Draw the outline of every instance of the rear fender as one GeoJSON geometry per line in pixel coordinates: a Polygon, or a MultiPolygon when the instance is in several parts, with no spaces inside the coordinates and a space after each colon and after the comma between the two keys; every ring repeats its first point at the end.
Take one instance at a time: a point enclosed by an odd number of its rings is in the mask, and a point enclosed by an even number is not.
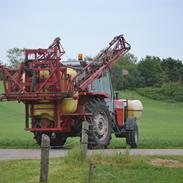
{"type": "Polygon", "coordinates": [[[109,94],[104,92],[105,93],[97,92],[81,92],[80,91],[79,96],[89,96],[101,98],[108,98],[109,96],[109,94]]]}

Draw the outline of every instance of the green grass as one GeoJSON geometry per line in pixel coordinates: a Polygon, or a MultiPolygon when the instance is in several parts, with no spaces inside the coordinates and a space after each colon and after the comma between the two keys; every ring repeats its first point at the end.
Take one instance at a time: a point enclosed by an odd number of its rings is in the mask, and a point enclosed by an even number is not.
{"type": "MultiPolygon", "coordinates": [[[[17,147],[15,146],[22,147],[33,147],[35,143],[34,142],[32,139],[32,134],[24,131],[24,118],[25,120],[24,113],[24,105],[20,103],[16,102],[0,102],[0,147],[17,147]]],[[[1,82],[0,85],[0,92],[3,92],[3,86],[1,82]]]]}
{"type": "Polygon", "coordinates": [[[32,140],[32,134],[24,131],[24,108],[23,104],[19,104],[16,102],[4,102],[0,103],[0,145],[1,147],[12,146],[12,147],[17,145],[21,147],[22,146],[24,147],[31,146],[35,143],[32,140]]]}
{"type": "MultiPolygon", "coordinates": [[[[90,157],[84,162],[80,162],[78,152],[75,152],[70,155],[64,158],[56,158],[50,160],[49,169],[49,182],[60,183],[60,182],[69,183],[86,183],[88,176],[89,162],[94,163],[95,167],[93,174],[95,183],[107,182],[108,183],[145,183],[165,183],[169,182],[174,183],[179,183],[183,182],[183,168],[171,168],[154,166],[149,164],[150,159],[158,158],[176,160],[183,163],[183,156],[173,156],[175,157],[167,156],[131,156],[127,154],[120,154],[111,156],[107,156],[97,155],[90,157]]],[[[0,183],[26,183],[34,183],[38,182],[39,178],[39,168],[40,164],[39,160],[17,160],[13,161],[0,161],[0,173],[1,171],[0,183]]]]}
{"type": "MultiPolygon", "coordinates": [[[[143,117],[139,120],[140,140],[139,148],[183,148],[183,103],[168,103],[160,101],[151,100],[138,95],[136,92],[125,91],[120,93],[120,97],[131,97],[136,98],[142,100],[144,107],[143,117]]],[[[33,147],[37,147],[33,139],[32,133],[24,131],[24,105],[16,102],[0,102],[0,147],[26,147],[30,148],[33,147]]],[[[109,148],[122,148],[126,146],[125,139],[117,138],[113,136],[109,148]]],[[[79,144],[79,138],[68,138],[68,139],[65,145],[66,148],[72,148],[75,144],[79,144]]],[[[0,84],[0,91],[2,91],[2,84],[0,84]]]]}

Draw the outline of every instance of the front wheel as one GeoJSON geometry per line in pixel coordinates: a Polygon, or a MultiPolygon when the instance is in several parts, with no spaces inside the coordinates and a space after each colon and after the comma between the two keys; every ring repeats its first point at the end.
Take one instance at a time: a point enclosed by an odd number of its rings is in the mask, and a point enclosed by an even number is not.
{"type": "Polygon", "coordinates": [[[139,133],[138,126],[134,118],[128,118],[126,124],[126,143],[132,147],[130,148],[137,148],[137,147],[139,143],[139,133]]]}

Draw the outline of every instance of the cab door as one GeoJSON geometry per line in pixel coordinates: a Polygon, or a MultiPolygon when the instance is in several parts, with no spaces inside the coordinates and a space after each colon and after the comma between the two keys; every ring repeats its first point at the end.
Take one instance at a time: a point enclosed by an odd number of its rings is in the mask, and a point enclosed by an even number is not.
{"type": "Polygon", "coordinates": [[[104,73],[103,73],[101,77],[93,82],[92,81],[91,87],[91,91],[93,92],[97,92],[106,93],[108,94],[108,98],[105,99],[106,103],[109,108],[109,111],[112,112],[114,111],[113,96],[113,92],[111,80],[110,73],[110,71],[109,70],[104,73]]]}

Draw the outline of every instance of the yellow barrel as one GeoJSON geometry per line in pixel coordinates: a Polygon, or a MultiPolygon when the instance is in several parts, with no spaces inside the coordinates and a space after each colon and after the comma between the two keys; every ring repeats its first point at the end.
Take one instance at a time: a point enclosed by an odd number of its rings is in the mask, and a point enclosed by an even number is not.
{"type": "MultiPolygon", "coordinates": [[[[74,113],[77,109],[78,101],[77,99],[69,98],[64,98],[61,104],[61,112],[64,113],[74,113]]],[[[67,75],[68,73],[71,77],[72,80],[77,74],[77,73],[74,69],[70,68],[67,68],[67,75]]],[[[78,93],[76,93],[74,97],[77,97],[78,95],[78,93]]],[[[62,83],[61,86],[62,88],[62,83]]]]}
{"type": "MultiPolygon", "coordinates": [[[[53,120],[54,116],[54,109],[53,111],[54,107],[53,104],[34,104],[34,114],[35,116],[39,116],[50,119],[51,120],[53,120]]],[[[42,102],[44,102],[43,100],[42,102]]]]}
{"type": "Polygon", "coordinates": [[[74,113],[76,111],[78,103],[78,100],[77,99],[69,98],[64,98],[61,104],[61,112],[64,113],[74,113]]]}

